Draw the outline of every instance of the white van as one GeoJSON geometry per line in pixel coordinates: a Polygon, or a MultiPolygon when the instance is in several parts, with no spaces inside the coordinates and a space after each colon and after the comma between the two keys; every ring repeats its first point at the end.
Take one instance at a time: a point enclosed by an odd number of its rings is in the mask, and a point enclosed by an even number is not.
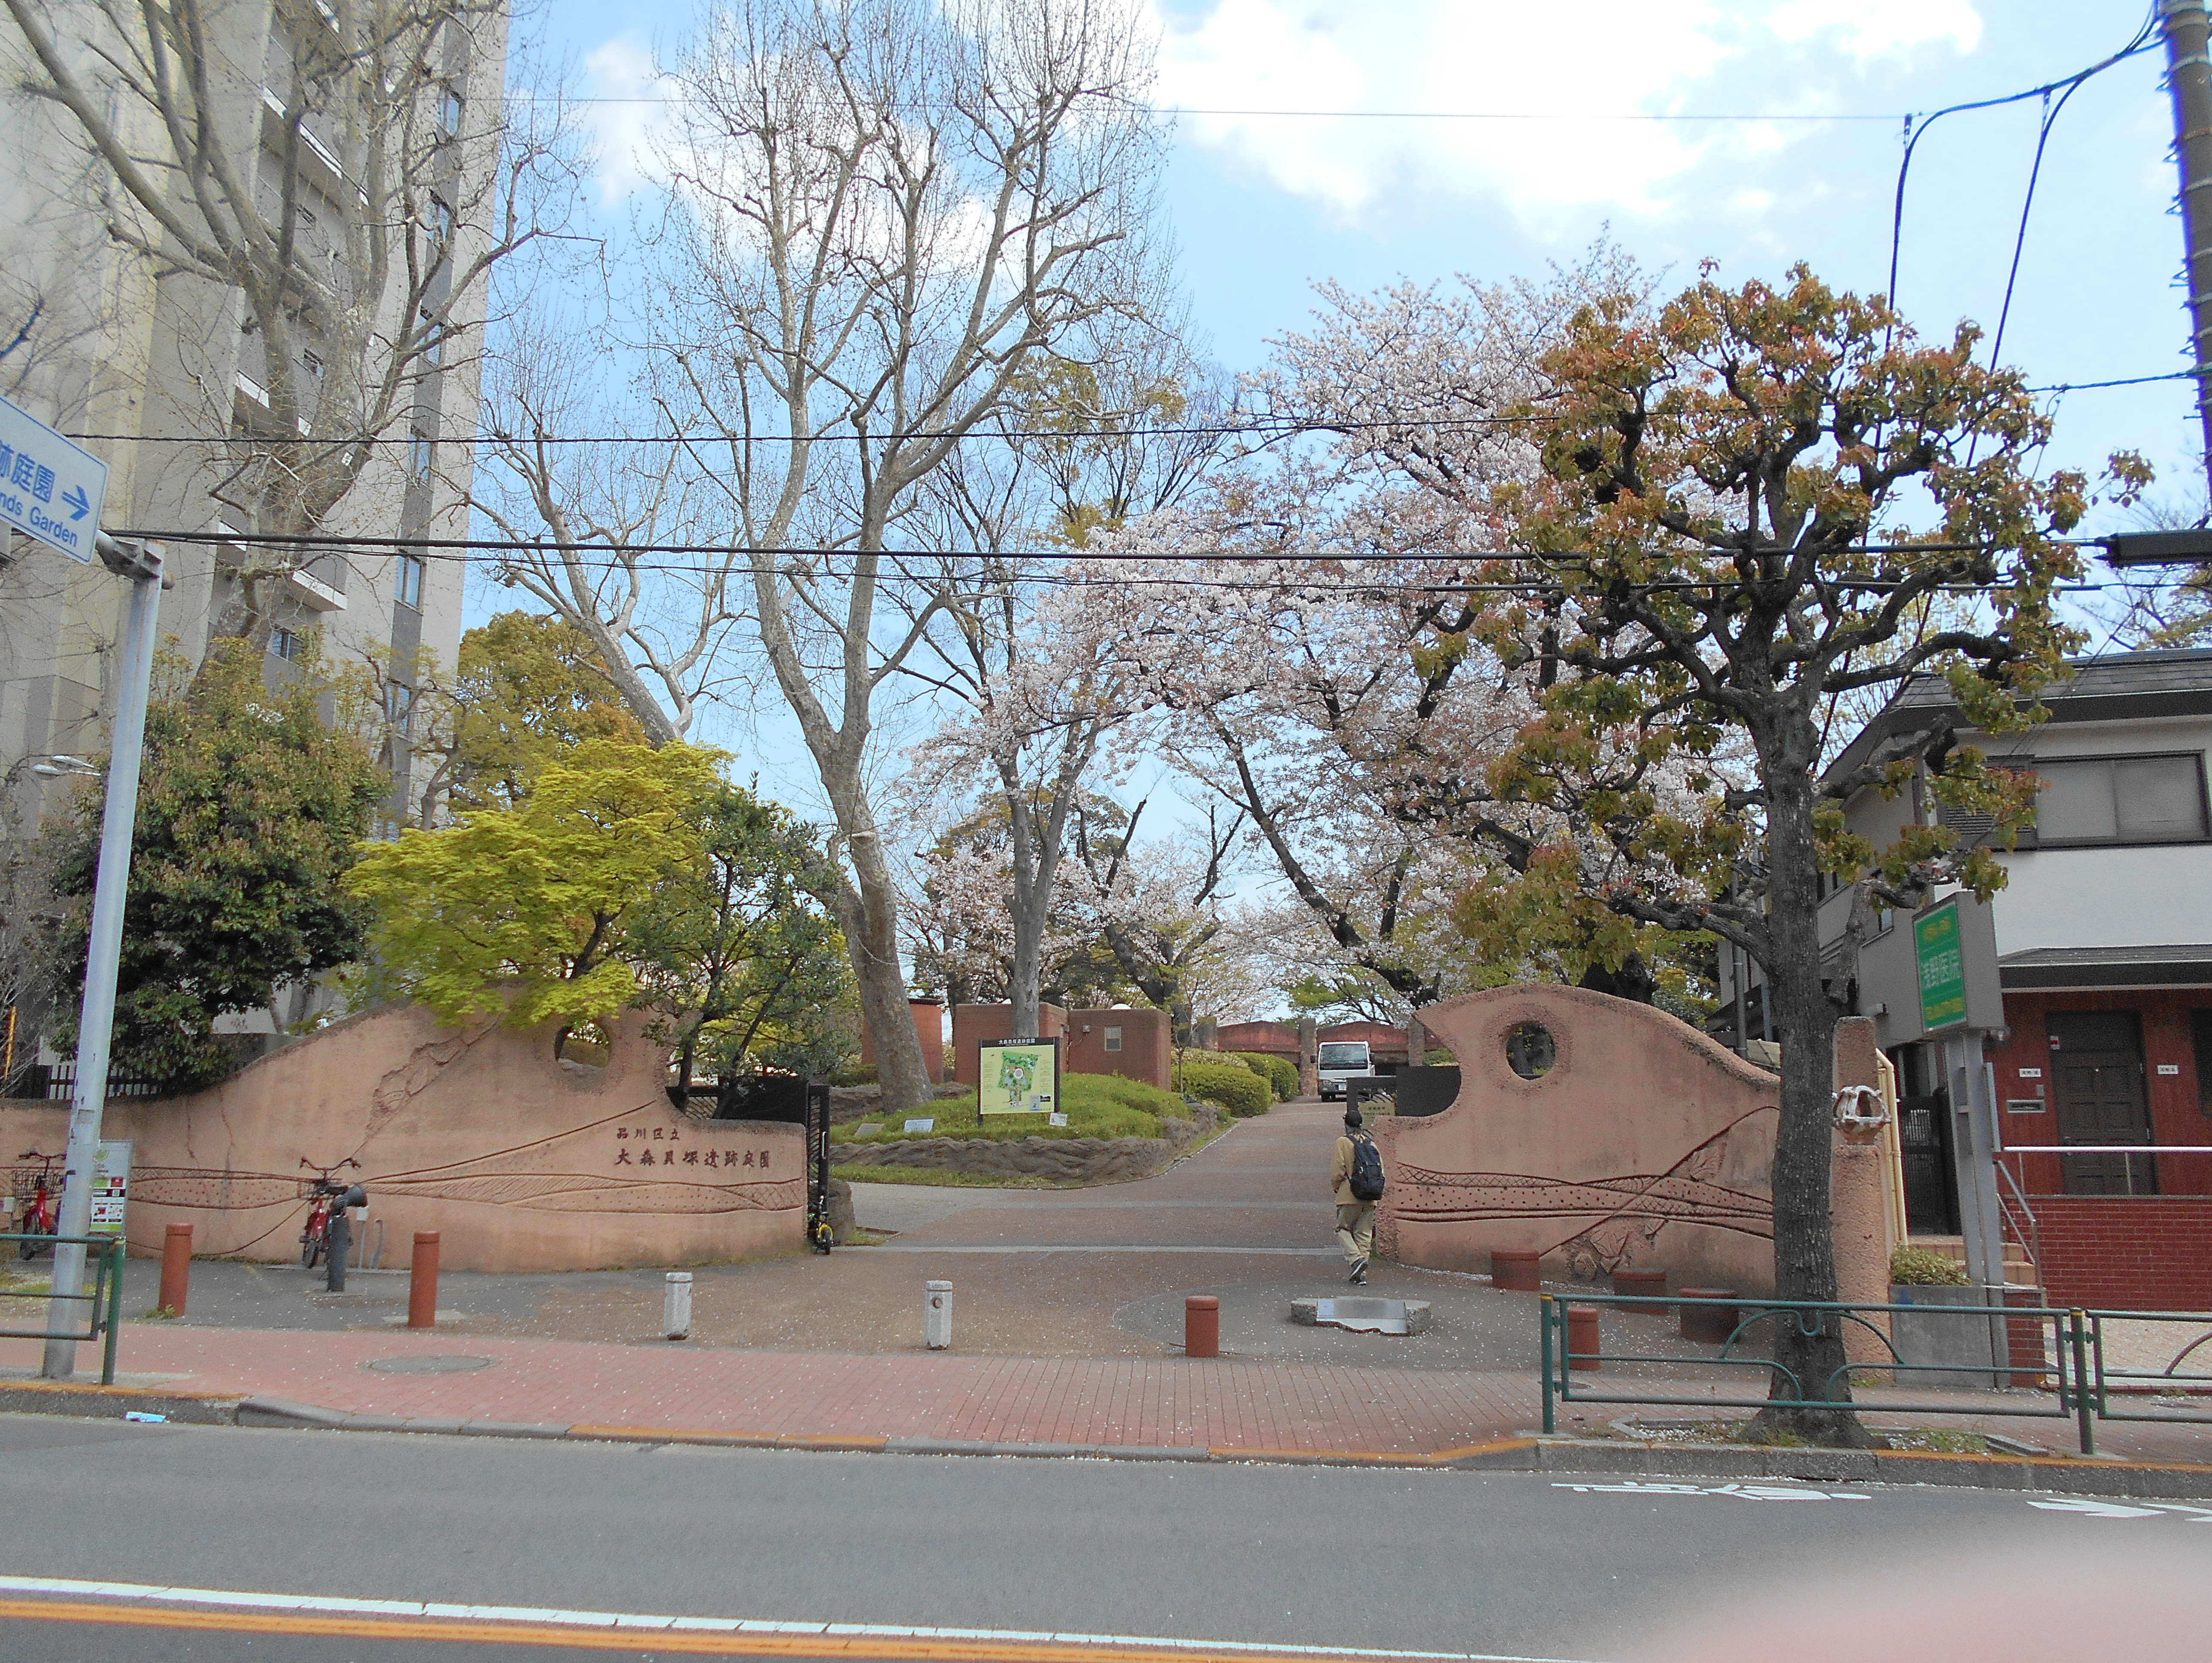
{"type": "Polygon", "coordinates": [[[1368,1041],[1322,1042],[1319,1046],[1317,1071],[1321,1097],[1325,1100],[1346,1096],[1346,1080],[1376,1075],[1368,1041]]]}

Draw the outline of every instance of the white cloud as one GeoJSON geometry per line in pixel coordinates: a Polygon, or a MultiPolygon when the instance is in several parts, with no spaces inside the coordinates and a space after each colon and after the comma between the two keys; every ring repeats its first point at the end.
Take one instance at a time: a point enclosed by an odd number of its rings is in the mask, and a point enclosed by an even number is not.
{"type": "Polygon", "coordinates": [[[1802,41],[1828,31],[1841,34],[1845,49],[1861,62],[1881,57],[1900,55],[1925,46],[1945,46],[1961,52],[1972,52],[1979,43],[1982,24],[1973,0],[1788,0],[1768,20],[1775,34],[1786,41],[1802,41]]]}
{"type": "Polygon", "coordinates": [[[1980,37],[1973,0],[1790,0],[1778,9],[1759,0],[1587,0],[1571,9],[1510,0],[1391,0],[1385,25],[1372,0],[1222,0],[1200,19],[1162,23],[1161,100],[1186,111],[1181,131],[1191,141],[1224,151],[1283,189],[1352,216],[1387,192],[1498,196],[1539,235],[1592,205],[1641,215],[1663,210],[1679,181],[1710,156],[1771,154],[1805,131],[1776,125],[1625,122],[1620,116],[1729,111],[1808,95],[1808,77],[1760,75],[1753,91],[1717,86],[1724,71],[1747,64],[1843,52],[1857,62],[1929,46],[1970,51],[1980,37]],[[1465,112],[1490,119],[1293,118],[1268,112],[1465,112]]]}
{"type": "Polygon", "coordinates": [[[584,60],[587,92],[598,101],[586,107],[598,142],[599,155],[594,175],[603,206],[611,206],[657,180],[657,171],[652,155],[651,140],[666,127],[674,84],[657,75],[650,46],[633,33],[609,39],[584,60]]]}

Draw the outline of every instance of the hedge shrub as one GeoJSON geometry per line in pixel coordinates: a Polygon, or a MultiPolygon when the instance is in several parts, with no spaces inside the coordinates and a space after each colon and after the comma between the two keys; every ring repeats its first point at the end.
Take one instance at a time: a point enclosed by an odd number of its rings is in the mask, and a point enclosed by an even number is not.
{"type": "Polygon", "coordinates": [[[1060,1104],[1069,1123],[1065,1128],[1051,1127],[1042,1115],[997,1116],[979,1119],[973,1087],[942,1096],[911,1112],[934,1120],[930,1133],[904,1133],[905,1114],[872,1113],[863,1124],[881,1124],[885,1130],[864,1139],[856,1137],[853,1123],[832,1127],[832,1143],[896,1142],[908,1136],[1004,1140],[1030,1137],[1160,1137],[1163,1118],[1188,1119],[1188,1110],[1179,1095],[1117,1076],[1062,1074],[1060,1104]]]}
{"type": "Polygon", "coordinates": [[[1285,1058],[1269,1053],[1229,1053],[1270,1081],[1276,1100],[1287,1101],[1297,1095],[1299,1077],[1297,1065],[1285,1058]]]}
{"type": "Polygon", "coordinates": [[[1241,1118],[1265,1113],[1273,1101],[1272,1084],[1242,1062],[1188,1059],[1183,1062],[1179,1070],[1183,1092],[1218,1104],[1241,1118]]]}

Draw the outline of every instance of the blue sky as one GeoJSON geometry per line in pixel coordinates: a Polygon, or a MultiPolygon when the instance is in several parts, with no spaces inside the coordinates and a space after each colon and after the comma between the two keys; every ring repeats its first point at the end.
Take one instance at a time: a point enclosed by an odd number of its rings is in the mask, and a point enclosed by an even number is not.
{"type": "MultiPolygon", "coordinates": [[[[1778,274],[1799,259],[1843,287],[1883,287],[1904,114],[2020,90],[2080,69],[2125,43],[2145,15],[2136,0],[1591,0],[1559,8],[1513,0],[1151,0],[1162,40],[1159,102],[1179,110],[1166,201],[1196,326],[1231,371],[1258,366],[1270,338],[1305,322],[1314,283],[1331,277],[1359,290],[1395,280],[1501,279],[1571,257],[1604,228],[1642,260],[1686,283],[1709,257],[1726,279],[1778,274]],[[1814,117],[1811,120],[1650,121],[1650,115],[1814,117]],[[1411,119],[1411,112],[1456,112],[1469,119],[1411,119]]],[[[2037,192],[2004,351],[2040,385],[2160,374],[2181,367],[2185,344],[2168,107],[2154,52],[2106,71],[2076,94],[2055,127],[2037,192]]],[[[1899,297],[1923,332],[1943,332],[1963,316],[1995,326],[2034,146],[2039,109],[2034,104],[1945,118],[1920,144],[1907,203],[1899,297]]],[[[2172,384],[2069,395],[2060,404],[2054,460],[2092,467],[2116,445],[2142,448],[2179,493],[2202,490],[2187,392],[2172,384]]],[[[648,90],[653,58],[679,42],[693,15],[689,0],[655,0],[624,9],[554,0],[550,26],[602,94],[648,90]]],[[[608,196],[635,186],[626,155],[651,106],[599,106],[608,196]]]]}
{"type": "MultiPolygon", "coordinates": [[[[1591,0],[1554,7],[1516,0],[1146,0],[1162,39],[1159,103],[1178,110],[1165,203],[1195,326],[1229,371],[1258,368],[1272,338],[1305,324],[1320,280],[1365,290],[1395,280],[1503,279],[1571,259],[1603,230],[1679,286],[1711,258],[1724,280],[1778,275],[1801,259],[1839,287],[1883,287],[1905,114],[2024,89],[2083,68],[2126,43],[2145,15],[2136,0],[1591,0]],[[1653,115],[1760,119],[1651,121],[1653,115]]],[[[2034,203],[2003,354],[2039,385],[2158,375],[2183,367],[2186,345],[2169,110],[2155,52],[2107,70],[2074,96],[2052,132],[2034,203]]],[[[1996,326],[2040,114],[2033,101],[2003,110],[1945,117],[1919,144],[1905,219],[1899,298],[1924,334],[1945,334],[1962,317],[1996,326]]],[[[2116,446],[2146,452],[2175,502],[2203,496],[2203,464],[2185,383],[2070,393],[2059,401],[2051,462],[2094,471],[2116,446]]],[[[652,93],[654,58],[676,47],[693,15],[690,0],[649,0],[619,11],[580,0],[551,0],[550,30],[603,98],[652,93]]],[[[737,746],[769,791],[807,812],[817,794],[793,738],[770,722],[743,736],[711,720],[702,737],[737,746]]],[[[603,148],[602,200],[612,210],[641,185],[630,156],[653,103],[594,105],[603,148]]]]}

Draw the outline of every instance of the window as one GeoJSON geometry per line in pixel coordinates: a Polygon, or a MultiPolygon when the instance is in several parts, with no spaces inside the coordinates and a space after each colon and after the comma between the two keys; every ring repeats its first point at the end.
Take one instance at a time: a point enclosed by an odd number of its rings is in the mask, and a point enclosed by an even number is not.
{"type": "Polygon", "coordinates": [[[444,333],[440,320],[428,308],[422,308],[418,315],[423,340],[422,355],[425,361],[433,365],[441,363],[444,333]]]}
{"type": "Polygon", "coordinates": [[[458,91],[447,84],[440,89],[438,118],[441,132],[447,137],[457,137],[460,130],[462,110],[462,101],[458,91]]]}
{"type": "Polygon", "coordinates": [[[316,354],[311,351],[302,354],[303,367],[310,377],[319,381],[323,379],[325,372],[324,361],[316,354]]]}
{"type": "Polygon", "coordinates": [[[431,472],[434,459],[434,442],[427,434],[417,431],[411,436],[409,454],[409,472],[411,478],[427,481],[431,472]]]}
{"type": "Polygon", "coordinates": [[[1121,1026],[1108,1026],[1104,1028],[1103,1050],[1109,1053],[1121,1052],[1123,1048],[1122,1043],[1123,1029],[1121,1026]]]}
{"type": "Polygon", "coordinates": [[[453,225],[453,210],[439,198],[432,197],[430,202],[428,225],[433,247],[442,247],[450,241],[453,225]]]}
{"type": "Polygon", "coordinates": [[[2040,846],[2204,841],[2207,832],[2202,758],[2198,753],[2039,762],[2035,769],[2042,782],[2037,799],[2036,840],[2040,846]]]}
{"type": "Polygon", "coordinates": [[[305,637],[301,633],[280,626],[272,630],[269,650],[277,656],[289,661],[296,661],[304,655],[306,648],[305,637]]]}
{"type": "Polygon", "coordinates": [[[421,557],[403,552],[398,557],[396,582],[396,598],[400,605],[420,610],[425,563],[421,557]]]}
{"type": "Polygon", "coordinates": [[[402,734],[411,734],[411,718],[416,690],[396,682],[388,685],[386,691],[386,716],[394,730],[402,734]]]}

